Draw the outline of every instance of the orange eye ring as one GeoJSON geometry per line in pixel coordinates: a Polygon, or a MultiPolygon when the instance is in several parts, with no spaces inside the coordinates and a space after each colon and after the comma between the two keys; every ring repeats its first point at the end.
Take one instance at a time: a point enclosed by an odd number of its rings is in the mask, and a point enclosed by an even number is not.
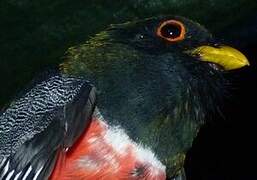
{"type": "Polygon", "coordinates": [[[156,35],[169,42],[175,42],[183,40],[185,37],[185,26],[180,21],[174,20],[169,20],[162,22],[157,29],[156,35]],[[168,28],[173,28],[174,31],[176,31],[173,35],[172,29],[170,32],[168,28]],[[168,32],[164,32],[164,30],[166,31],[168,32]]]}

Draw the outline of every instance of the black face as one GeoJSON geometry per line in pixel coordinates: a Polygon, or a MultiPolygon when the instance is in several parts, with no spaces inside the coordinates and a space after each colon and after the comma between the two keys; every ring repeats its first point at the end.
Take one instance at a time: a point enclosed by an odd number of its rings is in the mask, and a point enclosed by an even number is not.
{"type": "Polygon", "coordinates": [[[163,51],[173,51],[176,49],[180,51],[185,51],[202,45],[215,44],[211,34],[202,26],[190,20],[186,19],[182,17],[174,16],[167,16],[163,17],[157,17],[133,23],[122,24],[118,25],[114,25],[108,30],[115,35],[116,39],[114,40],[124,43],[133,45],[135,47],[143,49],[152,53],[163,53],[163,51]]]}

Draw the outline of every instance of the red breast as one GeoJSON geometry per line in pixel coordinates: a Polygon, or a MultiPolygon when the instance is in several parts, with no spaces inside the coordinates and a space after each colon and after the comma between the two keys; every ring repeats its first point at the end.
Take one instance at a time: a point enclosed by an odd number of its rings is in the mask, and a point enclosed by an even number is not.
{"type": "Polygon", "coordinates": [[[61,154],[58,159],[54,170],[51,176],[50,180],[101,180],[118,180],[122,179],[135,180],[139,179],[150,180],[165,180],[166,176],[165,171],[165,167],[154,155],[150,150],[139,145],[138,145],[129,138],[123,130],[117,127],[109,127],[103,119],[99,118],[93,118],[92,122],[87,130],[73,147],[65,153],[59,153],[61,154]]]}

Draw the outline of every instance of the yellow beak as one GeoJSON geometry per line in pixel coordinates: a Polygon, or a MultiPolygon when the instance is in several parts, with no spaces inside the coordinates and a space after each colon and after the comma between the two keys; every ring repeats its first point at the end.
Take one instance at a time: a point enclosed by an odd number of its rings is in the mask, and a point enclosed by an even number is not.
{"type": "Polygon", "coordinates": [[[192,55],[197,56],[203,61],[214,63],[219,65],[225,69],[226,70],[232,70],[241,68],[245,66],[249,66],[250,64],[246,57],[239,51],[231,47],[227,46],[214,47],[210,46],[201,46],[189,52],[192,55]]]}

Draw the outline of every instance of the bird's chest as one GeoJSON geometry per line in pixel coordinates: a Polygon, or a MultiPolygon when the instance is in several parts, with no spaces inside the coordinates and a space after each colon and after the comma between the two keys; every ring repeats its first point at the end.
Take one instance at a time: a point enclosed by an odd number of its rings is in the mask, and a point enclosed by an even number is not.
{"type": "Polygon", "coordinates": [[[61,169],[59,172],[55,171],[52,175],[52,179],[88,179],[86,180],[95,179],[111,180],[128,179],[162,180],[166,179],[165,167],[157,158],[151,150],[143,146],[132,141],[126,133],[119,127],[109,127],[103,119],[98,116],[93,118],[92,122],[87,130],[72,150],[66,154],[64,160],[61,160],[57,163],[57,167],[60,161],[65,161],[65,166],[61,165],[55,169],[61,169]]]}

